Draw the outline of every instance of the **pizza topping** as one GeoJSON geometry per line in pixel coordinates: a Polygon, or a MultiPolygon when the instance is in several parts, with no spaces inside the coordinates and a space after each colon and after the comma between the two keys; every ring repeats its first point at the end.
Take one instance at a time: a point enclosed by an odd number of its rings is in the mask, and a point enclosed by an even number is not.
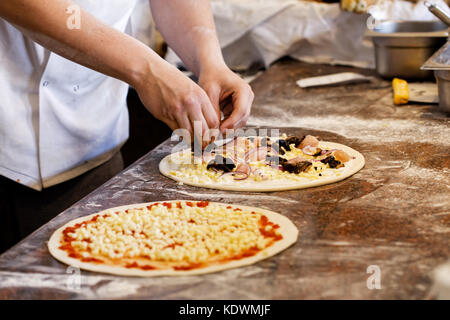
{"type": "Polygon", "coordinates": [[[275,143],[271,144],[272,149],[276,150],[279,154],[283,155],[287,152],[285,151],[290,151],[290,149],[289,145],[287,145],[285,140],[281,139],[279,141],[278,139],[275,143]]]}
{"type": "Polygon", "coordinates": [[[207,168],[209,170],[214,170],[218,171],[229,172],[233,170],[236,166],[233,161],[233,160],[224,157],[220,155],[216,155],[215,158],[208,163],[207,168]]]}
{"type": "Polygon", "coordinates": [[[202,161],[206,163],[210,163],[209,162],[214,160],[216,155],[214,151],[210,152],[204,151],[202,157],[202,161]]]}
{"type": "Polygon", "coordinates": [[[334,152],[335,150],[336,152],[336,149],[333,149],[329,150],[322,150],[320,154],[318,155],[322,156],[325,156],[334,152]]]}
{"type": "Polygon", "coordinates": [[[307,144],[302,150],[306,155],[310,155],[313,156],[317,154],[318,156],[321,152],[320,148],[316,147],[308,146],[307,144]]]}
{"type": "Polygon", "coordinates": [[[306,135],[302,140],[301,142],[298,146],[298,148],[302,149],[307,146],[314,147],[318,147],[319,144],[319,140],[315,137],[310,135],[306,135]]]}
{"type": "Polygon", "coordinates": [[[86,257],[88,258],[82,258],[81,261],[84,262],[102,263],[103,263],[103,260],[91,257],[86,257]]]}
{"type": "Polygon", "coordinates": [[[341,150],[336,150],[333,155],[334,155],[335,159],[339,161],[345,163],[343,162],[348,162],[351,158],[347,153],[341,150]]]}
{"type": "MultiPolygon", "coordinates": [[[[296,148],[303,149],[306,147],[314,148],[318,148],[319,142],[314,136],[308,135],[300,138],[299,138],[295,136],[289,136],[284,139],[280,139],[275,142],[272,146],[275,150],[279,150],[280,155],[281,154],[285,154],[286,151],[291,151],[292,149],[291,145],[292,146],[296,148]]],[[[309,154],[311,153],[306,153],[309,154]]],[[[313,154],[312,152],[311,155],[313,154]]]]}
{"type": "Polygon", "coordinates": [[[278,230],[279,226],[273,223],[263,214],[253,211],[201,201],[197,202],[166,202],[159,204],[96,216],[89,220],[64,229],[60,249],[66,251],[70,257],[86,262],[120,264],[126,268],[136,268],[147,270],[169,267],[178,270],[186,270],[213,263],[256,254],[282,238],[278,230]]]}
{"type": "Polygon", "coordinates": [[[276,229],[278,229],[279,225],[272,223],[274,222],[269,221],[267,217],[265,216],[261,216],[260,221],[260,226],[261,224],[260,230],[261,234],[262,234],[267,237],[271,238],[275,238],[277,240],[281,240],[282,236],[278,234],[277,235],[276,229]]]}
{"type": "Polygon", "coordinates": [[[260,177],[262,181],[263,180],[268,180],[268,177],[264,175],[260,169],[254,169],[252,173],[256,176],[260,177]]]}
{"type": "Polygon", "coordinates": [[[173,158],[183,164],[176,170],[170,171],[169,174],[180,178],[188,179],[194,183],[236,183],[248,180],[259,182],[265,180],[283,180],[298,181],[323,179],[320,177],[338,176],[342,173],[335,170],[344,167],[344,163],[354,158],[350,156],[341,150],[319,147],[318,141],[316,137],[309,135],[301,137],[283,135],[278,139],[272,139],[268,137],[237,137],[222,146],[218,146],[204,158],[210,161],[192,164],[192,153],[180,153],[173,158]],[[314,164],[314,170],[310,170],[310,163],[314,164]]]}
{"type": "MultiPolygon", "coordinates": [[[[209,201],[199,201],[201,202],[197,202],[197,207],[203,208],[209,205],[209,201]]],[[[176,203],[179,204],[180,204],[180,202],[176,203]]],[[[181,206],[180,207],[181,209],[181,206]]]]}
{"type": "Polygon", "coordinates": [[[239,172],[244,173],[248,175],[251,173],[251,168],[249,164],[245,163],[241,163],[241,165],[240,163],[236,169],[236,172],[239,172]]]}
{"type": "Polygon", "coordinates": [[[249,151],[245,154],[245,160],[250,162],[259,161],[265,159],[268,154],[273,154],[277,155],[278,153],[277,151],[270,147],[264,146],[266,147],[260,147],[253,149],[249,151]]]}
{"type": "Polygon", "coordinates": [[[300,162],[304,162],[309,160],[301,156],[296,156],[298,157],[292,158],[282,163],[287,164],[294,165],[300,162]]]}
{"type": "Polygon", "coordinates": [[[136,268],[144,270],[153,270],[156,268],[150,265],[140,265],[136,262],[132,262],[134,263],[129,263],[125,265],[125,268],[136,268]]]}
{"type": "Polygon", "coordinates": [[[234,178],[234,180],[244,180],[248,178],[249,176],[250,175],[244,172],[234,171],[236,172],[227,172],[221,175],[221,177],[225,177],[229,175],[233,176],[234,178]]]}
{"type": "Polygon", "coordinates": [[[306,138],[305,137],[299,138],[295,136],[289,136],[285,139],[285,143],[289,146],[289,150],[287,148],[286,151],[291,151],[290,150],[290,146],[293,145],[297,148],[301,145],[302,141],[306,138]]]}
{"type": "Polygon", "coordinates": [[[295,173],[298,174],[298,173],[307,171],[312,165],[312,163],[300,157],[296,157],[286,162],[282,163],[282,166],[283,170],[291,173],[295,173]]]}
{"type": "Polygon", "coordinates": [[[266,161],[268,165],[274,165],[272,164],[280,165],[288,161],[288,160],[282,157],[276,156],[269,156],[269,154],[266,158],[266,161]]]}
{"type": "Polygon", "coordinates": [[[254,246],[250,248],[246,250],[245,250],[239,254],[232,257],[227,260],[237,260],[250,257],[256,255],[261,250],[256,246],[254,246]]]}
{"type": "Polygon", "coordinates": [[[334,156],[329,156],[326,158],[321,160],[322,163],[327,164],[328,164],[330,168],[339,168],[344,166],[341,162],[335,159],[334,156]]]}

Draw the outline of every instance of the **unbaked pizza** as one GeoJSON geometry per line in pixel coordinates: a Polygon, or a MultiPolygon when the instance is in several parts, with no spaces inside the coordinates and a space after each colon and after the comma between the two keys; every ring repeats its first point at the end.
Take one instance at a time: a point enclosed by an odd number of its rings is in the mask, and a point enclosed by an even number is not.
{"type": "Polygon", "coordinates": [[[121,275],[142,276],[153,276],[166,275],[171,276],[208,273],[251,264],[274,255],[296,242],[298,231],[294,224],[287,218],[274,212],[257,208],[204,201],[180,201],[158,202],[119,207],[107,210],[74,220],[55,231],[48,244],[49,251],[56,259],[69,265],[92,271],[121,275]]]}
{"type": "Polygon", "coordinates": [[[309,135],[300,137],[284,135],[278,138],[268,137],[237,137],[223,144],[218,143],[214,146],[202,152],[200,156],[196,155],[191,149],[187,149],[167,155],[160,163],[159,168],[162,174],[183,184],[216,189],[242,191],[275,191],[306,188],[332,183],[345,179],[360,170],[364,165],[364,158],[359,152],[345,145],[324,141],[319,141],[316,137],[309,135]]]}

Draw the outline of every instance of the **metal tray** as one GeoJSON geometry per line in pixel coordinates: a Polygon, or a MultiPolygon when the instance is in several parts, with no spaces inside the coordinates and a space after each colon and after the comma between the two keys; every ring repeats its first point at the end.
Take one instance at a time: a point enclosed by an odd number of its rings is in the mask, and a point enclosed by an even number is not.
{"type": "Polygon", "coordinates": [[[377,26],[372,30],[367,30],[366,36],[371,37],[375,47],[375,53],[376,69],[379,75],[386,78],[400,77],[406,79],[425,79],[432,76],[432,72],[425,70],[420,70],[423,63],[440,47],[445,43],[448,35],[448,29],[446,25],[439,21],[384,21],[377,26]]]}
{"type": "Polygon", "coordinates": [[[450,114],[450,42],[448,42],[428,59],[420,69],[427,70],[434,70],[434,74],[437,81],[438,86],[439,102],[439,107],[441,110],[450,114]]]}

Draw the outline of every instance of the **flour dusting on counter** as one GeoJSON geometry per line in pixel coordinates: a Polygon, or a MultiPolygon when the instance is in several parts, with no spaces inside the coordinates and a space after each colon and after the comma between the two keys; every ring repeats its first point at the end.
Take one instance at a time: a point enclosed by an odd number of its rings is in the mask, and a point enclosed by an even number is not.
{"type": "MultiPolygon", "coordinates": [[[[194,192],[186,190],[178,189],[167,188],[166,191],[173,192],[185,195],[187,195],[196,199],[211,199],[224,198],[224,194],[221,192],[212,192],[206,193],[194,192]]],[[[282,201],[292,203],[298,203],[298,200],[289,199],[284,197],[280,197],[276,196],[259,194],[253,193],[252,196],[252,200],[257,200],[257,199],[261,200],[276,201],[282,201]]],[[[228,198],[243,200],[248,199],[250,195],[243,193],[232,193],[225,196],[228,198]]]]}

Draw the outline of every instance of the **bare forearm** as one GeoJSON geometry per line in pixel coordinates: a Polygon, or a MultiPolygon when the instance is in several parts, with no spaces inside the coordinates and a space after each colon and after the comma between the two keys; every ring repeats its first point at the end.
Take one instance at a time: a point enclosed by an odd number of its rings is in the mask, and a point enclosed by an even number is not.
{"type": "Polygon", "coordinates": [[[68,59],[92,69],[134,85],[142,75],[145,70],[151,67],[151,64],[159,59],[153,51],[138,41],[126,35],[103,23],[84,10],[81,10],[80,28],[71,29],[66,25],[69,15],[65,10],[74,3],[68,0],[9,0],[0,2],[0,16],[16,26],[34,40],[50,50],[68,59]]]}
{"type": "Polygon", "coordinates": [[[157,27],[162,34],[169,45],[176,52],[191,71],[198,75],[205,69],[224,64],[220,46],[217,37],[209,0],[150,0],[151,7],[154,14],[157,27]]]}
{"type": "Polygon", "coordinates": [[[199,86],[143,44],[103,23],[85,11],[81,10],[80,28],[70,29],[67,24],[68,15],[66,9],[75,4],[69,0],[0,0],[0,17],[15,25],[34,40],[53,52],[82,65],[126,82],[135,87],[145,106],[158,119],[162,120],[173,129],[184,128],[192,133],[195,121],[201,123],[202,132],[208,128],[217,128],[220,122],[219,103],[231,95],[233,112],[221,126],[221,130],[242,125],[248,115],[253,97],[249,86],[225,67],[216,34],[208,0],[150,0],[158,26],[169,44],[181,57],[189,68],[201,77],[199,86]]]}

